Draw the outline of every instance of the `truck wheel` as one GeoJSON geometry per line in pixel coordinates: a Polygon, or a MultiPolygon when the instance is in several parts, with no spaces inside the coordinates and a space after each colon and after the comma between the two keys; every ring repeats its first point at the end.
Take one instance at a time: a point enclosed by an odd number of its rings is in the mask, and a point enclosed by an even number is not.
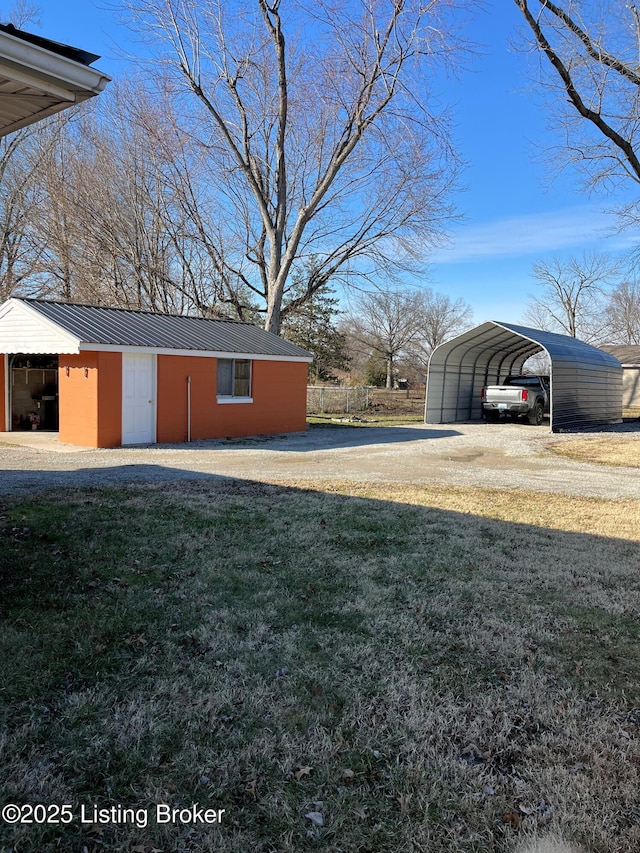
{"type": "Polygon", "coordinates": [[[528,416],[530,424],[538,426],[542,424],[543,419],[544,415],[544,406],[541,401],[537,401],[528,416]]]}
{"type": "Polygon", "coordinates": [[[486,418],[489,423],[497,423],[500,419],[500,415],[498,411],[494,410],[486,410],[486,418]]]}

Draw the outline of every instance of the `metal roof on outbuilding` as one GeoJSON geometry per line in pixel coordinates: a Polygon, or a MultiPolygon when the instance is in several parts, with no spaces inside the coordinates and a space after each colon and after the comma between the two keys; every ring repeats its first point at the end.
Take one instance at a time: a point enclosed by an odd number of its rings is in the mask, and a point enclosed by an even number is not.
{"type": "Polygon", "coordinates": [[[623,366],[640,366],[640,346],[636,345],[603,345],[599,348],[615,356],[623,366]]]}
{"type": "Polygon", "coordinates": [[[620,422],[622,414],[622,369],[618,360],[611,354],[571,337],[550,332],[502,322],[488,321],[437,347],[430,358],[428,373],[425,418],[426,423],[448,423],[482,418],[481,390],[485,385],[499,384],[507,375],[520,373],[526,360],[537,353],[546,352],[551,362],[551,431],[561,431],[620,422]]]}
{"type": "MultiPolygon", "coordinates": [[[[26,310],[40,317],[49,328],[53,327],[65,335],[73,348],[59,351],[69,352],[90,349],[108,350],[131,349],[153,352],[161,351],[213,355],[240,355],[308,361],[313,360],[311,353],[259,327],[237,321],[173,315],[125,309],[73,304],[33,299],[11,298],[0,310],[0,349],[3,341],[2,327],[11,325],[10,308],[18,308],[22,319],[26,310]]],[[[11,339],[12,352],[42,352],[43,350],[16,348],[15,339],[11,339]]],[[[25,338],[34,334],[25,332],[25,338]]]]}

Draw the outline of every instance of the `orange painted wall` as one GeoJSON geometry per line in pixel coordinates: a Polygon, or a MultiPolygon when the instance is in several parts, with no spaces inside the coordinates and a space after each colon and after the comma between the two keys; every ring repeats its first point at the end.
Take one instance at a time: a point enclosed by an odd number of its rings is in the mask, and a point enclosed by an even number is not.
{"type": "Polygon", "coordinates": [[[0,431],[5,431],[6,427],[6,405],[7,399],[5,376],[5,355],[0,353],[0,431]]]}
{"type": "Polygon", "coordinates": [[[84,352],[78,355],[59,355],[59,441],[90,447],[112,447],[121,445],[122,399],[122,358],[120,353],[84,352]]]}
{"type": "Polygon", "coordinates": [[[159,355],[157,359],[157,442],[162,443],[185,442],[188,437],[187,377],[191,375],[191,438],[194,440],[213,436],[215,427],[215,392],[216,386],[215,359],[200,357],[190,357],[159,355]]]}
{"type": "MultiPolygon", "coordinates": [[[[267,361],[252,361],[252,403],[218,403],[216,399],[216,358],[159,355],[157,359],[157,441],[163,443],[187,441],[187,376],[191,376],[191,439],[237,437],[300,431],[306,430],[306,397],[307,363],[267,361]]],[[[87,447],[114,447],[122,445],[122,353],[84,352],[78,355],[59,354],[59,441],[87,447]]],[[[0,426],[5,427],[4,361],[0,355],[0,426]]]]}
{"type": "Polygon", "coordinates": [[[98,447],[111,447],[120,446],[122,442],[122,354],[118,352],[100,352],[98,356],[98,447]]]}
{"type": "Polygon", "coordinates": [[[187,440],[187,376],[191,376],[191,440],[222,437],[236,437],[306,430],[306,395],[307,363],[267,361],[254,361],[252,367],[252,391],[253,403],[216,403],[216,360],[211,358],[159,355],[158,360],[157,440],[162,443],[181,442],[187,440]]]}
{"type": "MultiPolygon", "coordinates": [[[[308,365],[304,363],[255,361],[252,370],[252,390],[254,405],[259,414],[262,430],[253,434],[263,434],[300,431],[306,430],[306,409],[308,365]]],[[[240,409],[240,406],[227,405],[226,409],[240,409]]]]}

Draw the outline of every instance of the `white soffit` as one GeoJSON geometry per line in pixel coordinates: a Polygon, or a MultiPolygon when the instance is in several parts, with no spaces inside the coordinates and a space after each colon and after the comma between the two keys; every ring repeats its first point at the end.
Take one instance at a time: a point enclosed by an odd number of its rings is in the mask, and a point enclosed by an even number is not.
{"type": "Polygon", "coordinates": [[[0,308],[0,353],[47,354],[78,354],[80,350],[80,340],[40,315],[28,306],[17,300],[10,300],[0,308]]]}
{"type": "MultiPolygon", "coordinates": [[[[0,31],[0,137],[6,135],[99,94],[110,80],[108,76],[80,61],[75,61],[60,53],[67,47],[40,38],[40,44],[30,42],[31,35],[17,30],[15,36],[3,27],[0,31]],[[51,45],[51,50],[43,45],[51,45]]],[[[79,56],[83,56],[83,51],[75,51],[79,56]]]]}
{"type": "Polygon", "coordinates": [[[80,351],[101,352],[116,352],[134,354],[146,354],[227,359],[261,361],[270,361],[300,363],[310,363],[314,360],[312,356],[299,357],[284,355],[271,355],[252,352],[207,350],[197,350],[166,348],[149,346],[143,347],[120,345],[97,344],[89,342],[81,342],[80,351]]]}

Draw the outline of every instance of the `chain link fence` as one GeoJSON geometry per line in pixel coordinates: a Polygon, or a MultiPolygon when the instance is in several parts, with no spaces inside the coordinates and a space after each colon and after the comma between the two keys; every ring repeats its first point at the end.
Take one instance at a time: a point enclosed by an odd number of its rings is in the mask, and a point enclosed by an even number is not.
{"type": "Polygon", "coordinates": [[[307,414],[341,413],[348,413],[366,410],[370,404],[370,387],[341,387],[307,386],[307,414]]]}

